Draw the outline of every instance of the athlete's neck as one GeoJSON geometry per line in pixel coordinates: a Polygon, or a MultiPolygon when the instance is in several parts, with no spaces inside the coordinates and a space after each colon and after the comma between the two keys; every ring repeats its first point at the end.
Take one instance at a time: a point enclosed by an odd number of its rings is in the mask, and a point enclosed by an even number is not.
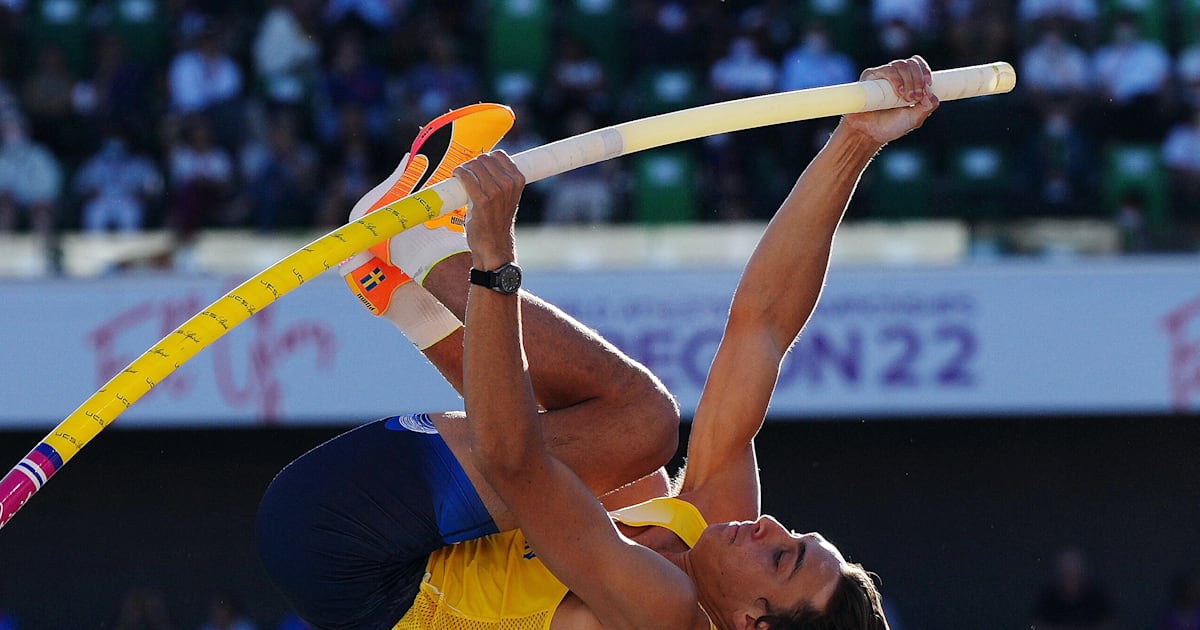
{"type": "Polygon", "coordinates": [[[687,574],[695,586],[699,605],[714,625],[718,628],[725,629],[728,625],[720,614],[716,602],[705,587],[705,583],[702,579],[693,562],[692,549],[681,552],[659,552],[666,558],[687,574]]]}

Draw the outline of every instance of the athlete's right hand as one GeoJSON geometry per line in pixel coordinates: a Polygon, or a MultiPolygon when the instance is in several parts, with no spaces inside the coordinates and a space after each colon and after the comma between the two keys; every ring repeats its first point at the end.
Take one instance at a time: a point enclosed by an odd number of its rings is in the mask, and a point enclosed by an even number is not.
{"type": "Polygon", "coordinates": [[[502,151],[494,151],[479,156],[455,169],[454,174],[463,185],[471,200],[467,214],[466,235],[474,266],[479,269],[493,270],[516,259],[514,227],[515,215],[525,183],[525,178],[506,153],[502,151]]]}

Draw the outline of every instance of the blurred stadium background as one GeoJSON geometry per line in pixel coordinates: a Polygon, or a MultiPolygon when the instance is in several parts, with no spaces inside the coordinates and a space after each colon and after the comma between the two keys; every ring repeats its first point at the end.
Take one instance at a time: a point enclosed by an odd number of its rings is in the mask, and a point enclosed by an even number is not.
{"type": "MultiPolygon", "coordinates": [[[[1016,93],[946,105],[920,132],[892,144],[873,164],[848,214],[825,299],[788,363],[761,442],[765,509],[805,529],[818,529],[880,575],[895,628],[1200,628],[1200,25],[1199,0],[763,0],[463,0],[1,0],[0,34],[0,465],[14,465],[42,436],[128,361],[231,287],[343,221],[354,200],[395,166],[421,123],[453,107],[485,99],[510,104],[519,120],[503,146],[512,152],[608,124],[719,100],[853,80],[862,67],[919,52],[937,69],[1007,59],[1019,70],[1016,93]],[[1078,598],[1053,589],[1062,571],[1084,577],[1078,598]]],[[[404,340],[361,312],[335,278],[325,277],[284,298],[178,371],[84,452],[0,534],[0,629],[298,627],[260,569],[252,545],[252,521],[258,498],[274,473],[294,457],[352,425],[395,412],[458,407],[460,403],[404,340]]],[[[693,141],[566,174],[527,190],[518,236],[531,287],[603,332],[662,376],[691,412],[740,267],[769,215],[836,120],[824,120],[693,141]]]]}

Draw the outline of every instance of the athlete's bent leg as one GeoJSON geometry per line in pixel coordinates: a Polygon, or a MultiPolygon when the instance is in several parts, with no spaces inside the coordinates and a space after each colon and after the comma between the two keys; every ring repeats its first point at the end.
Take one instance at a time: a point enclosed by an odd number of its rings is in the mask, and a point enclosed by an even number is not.
{"type": "MultiPolygon", "coordinates": [[[[650,372],[562,311],[524,292],[523,316],[532,383],[539,403],[545,410],[545,435],[554,452],[599,494],[656,471],[675,454],[678,440],[678,410],[672,397],[650,372]]],[[[464,233],[465,207],[410,229],[372,248],[362,259],[342,267],[350,288],[369,310],[392,320],[456,388],[461,392],[462,330],[457,326],[465,310],[469,261],[464,233]],[[418,315],[396,313],[407,301],[425,301],[427,288],[450,312],[424,307],[410,309],[418,315]]],[[[511,113],[495,105],[478,104],[443,115],[425,127],[396,171],[355,205],[350,218],[365,215],[405,195],[449,177],[455,167],[494,145],[511,127],[511,113]]],[[[454,428],[443,430],[448,442],[455,444],[454,428]]]]}
{"type": "MultiPolygon", "coordinates": [[[[575,471],[594,492],[602,493],[654,472],[674,456],[678,443],[678,406],[660,381],[647,369],[568,314],[536,296],[522,291],[522,324],[531,380],[539,402],[547,411],[543,415],[543,433],[554,455],[575,471]]],[[[461,320],[465,312],[470,264],[469,254],[456,254],[435,265],[425,278],[425,287],[461,320]]],[[[461,330],[437,347],[437,359],[427,353],[442,372],[462,371],[461,330]]],[[[448,441],[457,439],[457,428],[447,425],[442,430],[448,441]]]]}

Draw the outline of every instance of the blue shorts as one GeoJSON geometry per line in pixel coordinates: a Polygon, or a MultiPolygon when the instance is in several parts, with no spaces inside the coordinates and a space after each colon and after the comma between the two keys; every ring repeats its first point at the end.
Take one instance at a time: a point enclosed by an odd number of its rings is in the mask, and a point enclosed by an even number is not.
{"type": "Polygon", "coordinates": [[[497,527],[453,454],[425,414],[389,417],[357,428],[308,452],[280,472],[267,489],[259,509],[256,531],[259,551],[266,570],[297,612],[317,628],[391,629],[412,604],[424,574],[428,555],[442,546],[496,533],[497,527]]]}

